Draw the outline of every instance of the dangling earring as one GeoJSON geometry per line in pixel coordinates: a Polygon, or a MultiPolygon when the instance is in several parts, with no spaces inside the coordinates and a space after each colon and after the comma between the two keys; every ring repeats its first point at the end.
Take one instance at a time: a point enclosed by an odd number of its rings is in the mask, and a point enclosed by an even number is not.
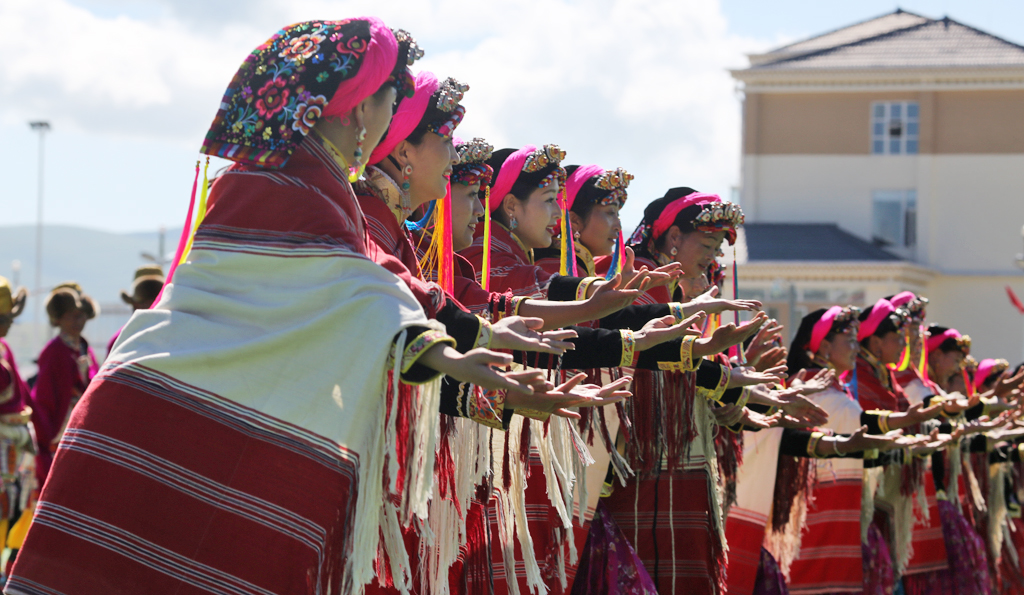
{"type": "Polygon", "coordinates": [[[406,164],[402,170],[402,181],[401,186],[402,190],[408,192],[411,186],[409,180],[413,170],[412,164],[406,164]]]}
{"type": "Polygon", "coordinates": [[[517,219],[513,216],[512,215],[510,222],[509,228],[512,230],[516,229],[518,224],[517,219]]]}
{"type": "Polygon", "coordinates": [[[575,241],[579,241],[581,236],[579,231],[574,231],[573,236],[573,237],[575,241]]]}
{"type": "Polygon", "coordinates": [[[672,256],[676,256],[678,252],[676,247],[672,247],[670,250],[670,255],[672,256]]]}
{"type": "Polygon", "coordinates": [[[349,179],[350,183],[354,183],[361,176],[364,169],[364,166],[361,161],[363,154],[363,145],[366,135],[366,130],[364,126],[360,126],[360,128],[356,138],[357,142],[354,152],[354,160],[353,164],[349,169],[349,179]]]}

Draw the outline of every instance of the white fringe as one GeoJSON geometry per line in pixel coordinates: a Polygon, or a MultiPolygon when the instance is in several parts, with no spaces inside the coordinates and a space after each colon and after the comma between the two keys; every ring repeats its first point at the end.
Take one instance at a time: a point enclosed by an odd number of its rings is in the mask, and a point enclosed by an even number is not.
{"type": "Polygon", "coordinates": [[[1004,535],[1008,535],[1007,525],[1009,524],[1005,495],[1005,482],[1007,477],[1011,472],[1011,463],[998,463],[989,465],[988,533],[989,547],[994,559],[998,560],[1002,554],[1002,546],[1004,542],[1004,535]]]}

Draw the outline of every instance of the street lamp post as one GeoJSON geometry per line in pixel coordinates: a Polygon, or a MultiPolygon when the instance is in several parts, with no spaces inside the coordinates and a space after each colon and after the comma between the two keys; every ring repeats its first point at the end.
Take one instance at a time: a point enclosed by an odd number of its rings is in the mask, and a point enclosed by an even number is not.
{"type": "Polygon", "coordinates": [[[51,128],[49,121],[30,121],[29,125],[31,129],[39,134],[38,194],[37,205],[36,260],[35,265],[35,281],[33,290],[34,320],[36,326],[40,325],[42,289],[42,269],[43,235],[44,159],[44,141],[45,135],[51,128]]]}

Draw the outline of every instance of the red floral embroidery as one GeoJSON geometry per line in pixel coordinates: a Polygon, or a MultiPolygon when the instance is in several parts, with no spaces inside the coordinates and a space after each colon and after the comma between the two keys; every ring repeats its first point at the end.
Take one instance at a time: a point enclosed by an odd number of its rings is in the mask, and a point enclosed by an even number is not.
{"type": "Polygon", "coordinates": [[[338,44],[337,49],[339,52],[360,54],[364,52],[368,46],[367,41],[358,37],[350,37],[350,38],[338,44]]]}
{"type": "Polygon", "coordinates": [[[286,104],[291,92],[286,87],[286,81],[279,76],[267,82],[256,94],[259,98],[256,102],[256,108],[258,113],[265,118],[269,118],[281,110],[286,104]]]}

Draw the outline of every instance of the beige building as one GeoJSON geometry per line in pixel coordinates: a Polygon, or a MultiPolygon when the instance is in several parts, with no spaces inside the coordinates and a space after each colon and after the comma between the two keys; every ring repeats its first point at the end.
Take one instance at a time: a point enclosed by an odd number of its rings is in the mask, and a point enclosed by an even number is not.
{"type": "Polygon", "coordinates": [[[860,306],[907,288],[930,297],[929,321],[956,327],[973,337],[976,357],[1002,357],[1019,361],[1024,355],[1024,319],[1007,299],[1006,285],[1024,297],[1024,273],[1015,265],[1024,222],[1024,47],[947,18],[937,20],[899,11],[750,57],[749,68],[731,71],[744,95],[741,177],[741,200],[749,226],[739,247],[742,293],[764,297],[782,321],[829,303],[849,302],[860,306]]]}

